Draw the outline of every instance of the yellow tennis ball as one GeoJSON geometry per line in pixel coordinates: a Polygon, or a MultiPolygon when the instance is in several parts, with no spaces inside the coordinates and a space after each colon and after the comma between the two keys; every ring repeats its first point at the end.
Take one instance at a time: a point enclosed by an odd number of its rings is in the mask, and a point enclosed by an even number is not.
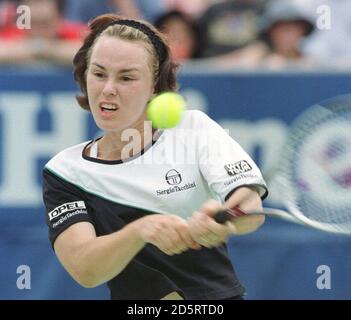
{"type": "Polygon", "coordinates": [[[152,127],[159,129],[163,129],[175,127],[178,124],[182,117],[183,112],[185,108],[185,101],[181,95],[177,93],[173,92],[165,92],[158,95],[151,100],[148,105],[147,114],[148,118],[152,123],[152,127]]]}

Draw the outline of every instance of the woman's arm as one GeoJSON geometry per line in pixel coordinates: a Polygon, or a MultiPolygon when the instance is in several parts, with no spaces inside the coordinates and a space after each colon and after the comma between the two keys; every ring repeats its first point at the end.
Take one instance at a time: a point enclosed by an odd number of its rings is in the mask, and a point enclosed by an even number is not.
{"type": "MultiPolygon", "coordinates": [[[[254,187],[239,187],[228,199],[225,204],[225,208],[231,208],[238,207],[246,211],[262,211],[262,203],[261,198],[259,194],[254,187]]],[[[256,230],[261,226],[262,226],[265,220],[265,215],[253,215],[251,216],[247,216],[236,218],[230,222],[235,226],[236,234],[244,234],[252,232],[256,230]]]]}
{"type": "Polygon", "coordinates": [[[168,255],[178,254],[190,248],[196,249],[200,246],[195,243],[190,234],[187,222],[183,219],[174,215],[166,215],[155,214],[148,215],[129,224],[120,230],[111,234],[97,237],[93,225],[88,222],[83,222],[77,223],[71,226],[58,236],[54,244],[55,251],[60,261],[65,268],[78,283],[85,287],[95,287],[111,279],[120,273],[143,247],[148,243],[152,244],[168,255]]]}
{"type": "Polygon", "coordinates": [[[80,222],[71,226],[58,236],[54,244],[54,248],[57,256],[62,264],[71,276],[81,285],[85,287],[95,287],[111,279],[124,269],[125,267],[144,246],[145,242],[140,238],[134,224],[128,225],[120,231],[105,236],[97,237],[93,225],[87,222],[80,222]]]}

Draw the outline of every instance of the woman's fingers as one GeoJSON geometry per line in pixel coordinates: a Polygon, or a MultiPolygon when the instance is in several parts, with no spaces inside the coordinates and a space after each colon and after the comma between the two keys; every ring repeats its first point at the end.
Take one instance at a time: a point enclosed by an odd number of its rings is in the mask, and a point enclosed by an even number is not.
{"type": "Polygon", "coordinates": [[[155,215],[148,218],[144,218],[148,221],[144,225],[143,236],[144,234],[145,241],[154,245],[162,251],[168,255],[179,254],[189,249],[189,248],[196,249],[200,248],[199,244],[195,242],[193,238],[190,233],[188,223],[183,219],[177,216],[171,215],[155,215]]]}
{"type": "Polygon", "coordinates": [[[216,247],[227,241],[229,236],[236,233],[236,228],[230,221],[225,224],[219,224],[210,216],[214,216],[214,213],[218,211],[221,206],[217,202],[208,202],[201,208],[206,212],[195,212],[191,218],[188,221],[192,237],[200,244],[205,247],[208,248],[216,247]]]}

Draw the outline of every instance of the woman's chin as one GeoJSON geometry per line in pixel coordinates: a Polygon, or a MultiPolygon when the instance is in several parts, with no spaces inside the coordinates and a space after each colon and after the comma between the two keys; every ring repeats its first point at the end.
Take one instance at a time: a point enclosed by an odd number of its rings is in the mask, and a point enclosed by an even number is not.
{"type": "Polygon", "coordinates": [[[101,123],[96,123],[99,128],[106,133],[116,133],[120,134],[124,132],[126,130],[132,130],[129,123],[123,123],[125,124],[117,123],[110,123],[102,122],[104,123],[99,122],[101,123]]]}

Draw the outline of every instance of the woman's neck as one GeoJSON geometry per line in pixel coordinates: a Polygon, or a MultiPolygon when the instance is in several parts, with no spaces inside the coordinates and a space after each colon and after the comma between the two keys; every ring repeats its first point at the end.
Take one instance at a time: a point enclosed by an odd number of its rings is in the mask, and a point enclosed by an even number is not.
{"type": "Polygon", "coordinates": [[[125,160],[136,155],[140,153],[144,148],[152,143],[154,131],[151,126],[150,122],[142,121],[143,122],[132,127],[124,129],[123,131],[114,131],[106,132],[104,136],[99,140],[98,145],[98,151],[97,158],[105,160],[125,160]]]}

